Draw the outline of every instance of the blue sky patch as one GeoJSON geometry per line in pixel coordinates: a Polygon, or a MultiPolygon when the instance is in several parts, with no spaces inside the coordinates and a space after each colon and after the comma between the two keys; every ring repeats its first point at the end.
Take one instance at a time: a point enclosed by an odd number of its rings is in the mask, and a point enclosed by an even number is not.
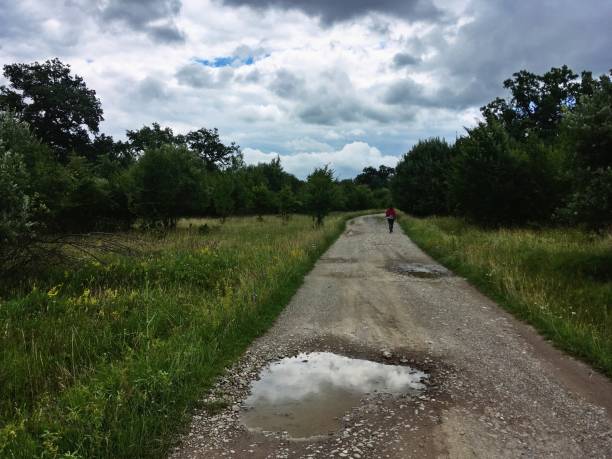
{"type": "Polygon", "coordinates": [[[231,66],[235,66],[250,65],[254,64],[255,60],[253,56],[248,56],[245,58],[241,58],[233,56],[223,56],[221,57],[217,57],[211,60],[205,59],[194,59],[194,61],[204,66],[216,68],[226,67],[231,66]]]}

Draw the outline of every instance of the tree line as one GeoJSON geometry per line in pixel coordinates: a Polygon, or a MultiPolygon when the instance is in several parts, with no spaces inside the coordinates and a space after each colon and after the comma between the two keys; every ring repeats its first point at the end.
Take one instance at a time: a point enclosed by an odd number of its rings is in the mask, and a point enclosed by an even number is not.
{"type": "Polygon", "coordinates": [[[356,180],[337,180],[329,167],[318,168],[304,181],[283,170],[279,158],[269,163],[245,165],[239,145],[222,143],[218,130],[203,128],[179,135],[157,123],[126,132],[126,140],[117,141],[99,131],[104,118],[100,100],[78,75],[73,75],[69,66],[56,59],[40,62],[4,65],[4,75],[10,84],[0,87],[0,239],[5,246],[36,234],[78,232],[129,228],[137,221],[141,227],[173,228],[180,217],[199,216],[217,216],[223,219],[236,214],[279,214],[286,217],[293,212],[309,212],[320,225],[327,213],[333,210],[354,210],[384,206],[390,198],[387,182],[393,170],[382,166],[380,170],[369,168],[356,180]]]}
{"type": "Polygon", "coordinates": [[[539,75],[523,70],[504,82],[504,86],[510,93],[509,99],[497,98],[480,109],[484,119],[450,145],[443,139],[435,138],[419,141],[399,162],[391,185],[393,198],[401,209],[418,216],[441,215],[456,215],[485,226],[540,225],[578,225],[593,229],[609,228],[612,223],[612,84],[609,74],[594,78],[591,72],[584,71],[580,76],[564,65],[539,75]]]}

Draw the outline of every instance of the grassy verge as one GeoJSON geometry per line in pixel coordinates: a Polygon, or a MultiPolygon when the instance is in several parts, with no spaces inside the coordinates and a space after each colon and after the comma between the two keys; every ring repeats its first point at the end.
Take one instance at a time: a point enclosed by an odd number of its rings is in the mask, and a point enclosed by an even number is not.
{"type": "Polygon", "coordinates": [[[330,215],[323,229],[313,229],[310,218],[296,215],[286,224],[271,216],[260,222],[253,218],[235,218],[222,225],[215,221],[189,221],[165,237],[141,236],[137,243],[141,251],[135,256],[106,255],[103,263],[88,263],[73,270],[69,267],[54,267],[20,285],[2,285],[0,294],[0,457],[161,457],[188,420],[191,409],[222,369],[238,357],[253,339],[265,331],[292,296],[316,260],[340,234],[350,214],[330,215]],[[207,232],[195,229],[207,222],[207,232]]]}
{"type": "Polygon", "coordinates": [[[518,317],[532,324],[557,346],[587,361],[612,377],[612,236],[601,237],[576,230],[562,229],[531,230],[523,229],[484,230],[453,218],[437,218],[416,219],[407,216],[400,220],[402,227],[419,246],[439,261],[467,279],[518,317]]]}

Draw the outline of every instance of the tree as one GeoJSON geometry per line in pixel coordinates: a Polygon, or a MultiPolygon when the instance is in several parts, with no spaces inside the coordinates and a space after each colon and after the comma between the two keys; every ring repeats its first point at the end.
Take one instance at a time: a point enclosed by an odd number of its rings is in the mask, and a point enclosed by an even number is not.
{"type": "Polygon", "coordinates": [[[317,168],[308,176],[305,188],[305,204],[307,209],[315,220],[316,226],[322,226],[325,218],[329,213],[333,207],[335,187],[334,174],[333,170],[326,166],[322,168],[317,168]]]}
{"type": "Polygon", "coordinates": [[[499,97],[481,109],[485,119],[498,121],[515,139],[520,139],[526,136],[534,134],[543,138],[553,138],[558,132],[558,128],[563,116],[564,110],[573,108],[581,96],[583,90],[589,92],[591,80],[588,73],[583,73],[585,84],[584,89],[577,80],[578,75],[565,65],[560,68],[554,68],[542,75],[537,75],[525,70],[514,73],[512,78],[504,81],[504,87],[510,90],[512,97],[509,102],[499,97]]]}
{"type": "Polygon", "coordinates": [[[279,212],[284,220],[288,220],[291,213],[295,212],[298,205],[296,197],[292,190],[290,185],[284,185],[280,191],[278,195],[278,204],[279,212]]]}
{"type": "Polygon", "coordinates": [[[131,170],[131,206],[136,215],[142,218],[145,225],[150,227],[159,226],[167,229],[175,227],[179,217],[201,213],[208,203],[209,198],[207,189],[205,185],[206,176],[200,162],[192,153],[184,147],[169,145],[165,145],[159,148],[147,150],[131,170]]]}
{"type": "Polygon", "coordinates": [[[444,139],[431,138],[426,140],[418,142],[398,163],[392,183],[393,200],[398,207],[412,214],[420,216],[449,214],[449,177],[452,166],[453,156],[453,150],[444,139]]]}
{"type": "Polygon", "coordinates": [[[559,214],[565,221],[575,224],[585,224],[591,228],[597,229],[612,226],[612,83],[609,75],[604,75],[597,81],[591,82],[591,94],[584,97],[574,111],[566,116],[563,125],[570,147],[571,158],[568,169],[573,181],[573,189],[564,208],[560,209],[559,214]]]}
{"type": "Polygon", "coordinates": [[[12,64],[4,66],[4,76],[10,81],[10,87],[0,85],[0,105],[13,111],[32,128],[35,134],[52,147],[61,162],[67,163],[70,152],[74,151],[80,154],[86,154],[91,144],[90,135],[98,134],[99,124],[103,119],[101,104],[94,90],[88,89],[81,77],[77,75],[71,76],[70,65],[65,65],[58,58],[41,63],[36,62],[29,64],[12,64]]]}
{"type": "Polygon", "coordinates": [[[231,215],[235,208],[235,201],[234,197],[235,189],[235,179],[227,172],[223,173],[218,173],[213,181],[212,194],[212,203],[216,214],[221,217],[222,223],[225,223],[226,218],[231,215]]]}
{"type": "Polygon", "coordinates": [[[478,223],[491,226],[523,224],[527,222],[542,221],[549,218],[557,202],[557,178],[546,147],[540,143],[520,144],[514,141],[499,123],[492,121],[488,123],[481,123],[475,128],[468,130],[468,136],[458,139],[456,143],[457,155],[454,161],[449,183],[449,194],[453,210],[460,215],[468,217],[478,223]]]}
{"type": "Polygon", "coordinates": [[[277,206],[274,193],[269,190],[265,183],[260,183],[251,188],[252,194],[252,204],[254,212],[255,212],[260,220],[263,219],[263,215],[269,212],[273,212],[277,206]]]}
{"type": "Polygon", "coordinates": [[[598,169],[612,167],[612,82],[610,76],[604,75],[596,82],[592,82],[590,86],[591,94],[583,97],[580,103],[572,112],[567,115],[563,126],[574,146],[575,160],[575,165],[582,168],[598,169]]]}
{"type": "Polygon", "coordinates": [[[388,187],[390,180],[395,173],[395,169],[384,165],[380,165],[378,170],[370,166],[364,168],[362,172],[356,176],[354,180],[356,184],[365,185],[369,187],[373,190],[388,187]]]}
{"type": "Polygon", "coordinates": [[[158,123],[154,122],[151,126],[144,126],[137,130],[127,130],[126,135],[128,139],[128,148],[132,156],[137,157],[143,154],[145,150],[158,149],[166,145],[179,145],[183,143],[182,139],[175,136],[171,128],[167,127],[162,129],[158,123]]]}
{"type": "Polygon", "coordinates": [[[0,274],[7,275],[16,267],[31,260],[35,255],[33,248],[40,234],[45,231],[45,220],[47,209],[44,202],[40,197],[33,186],[31,167],[24,156],[23,152],[37,153],[44,148],[31,133],[27,124],[16,119],[11,112],[0,112],[0,274]]]}
{"type": "Polygon", "coordinates": [[[228,146],[222,143],[219,136],[218,130],[215,128],[211,130],[205,128],[201,128],[190,132],[181,138],[192,151],[205,163],[206,167],[209,171],[222,170],[242,161],[242,155],[240,151],[240,147],[233,142],[228,146]]]}

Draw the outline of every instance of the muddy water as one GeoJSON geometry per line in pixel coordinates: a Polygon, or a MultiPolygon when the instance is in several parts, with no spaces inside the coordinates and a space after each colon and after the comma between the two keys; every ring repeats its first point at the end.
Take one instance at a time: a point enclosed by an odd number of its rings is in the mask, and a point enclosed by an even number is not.
{"type": "Polygon", "coordinates": [[[452,273],[442,266],[438,265],[417,263],[401,263],[392,267],[391,270],[397,273],[413,277],[426,278],[438,278],[452,275],[452,273]]]}
{"type": "Polygon", "coordinates": [[[288,436],[295,439],[315,437],[332,433],[340,428],[343,415],[353,407],[357,406],[364,395],[376,392],[394,394],[417,393],[425,388],[423,381],[428,376],[424,373],[406,366],[388,365],[366,360],[354,359],[330,353],[322,353],[303,354],[275,362],[262,370],[259,380],[253,382],[250,395],[245,402],[245,410],[242,416],[242,422],[252,431],[287,432],[288,436]]]}

